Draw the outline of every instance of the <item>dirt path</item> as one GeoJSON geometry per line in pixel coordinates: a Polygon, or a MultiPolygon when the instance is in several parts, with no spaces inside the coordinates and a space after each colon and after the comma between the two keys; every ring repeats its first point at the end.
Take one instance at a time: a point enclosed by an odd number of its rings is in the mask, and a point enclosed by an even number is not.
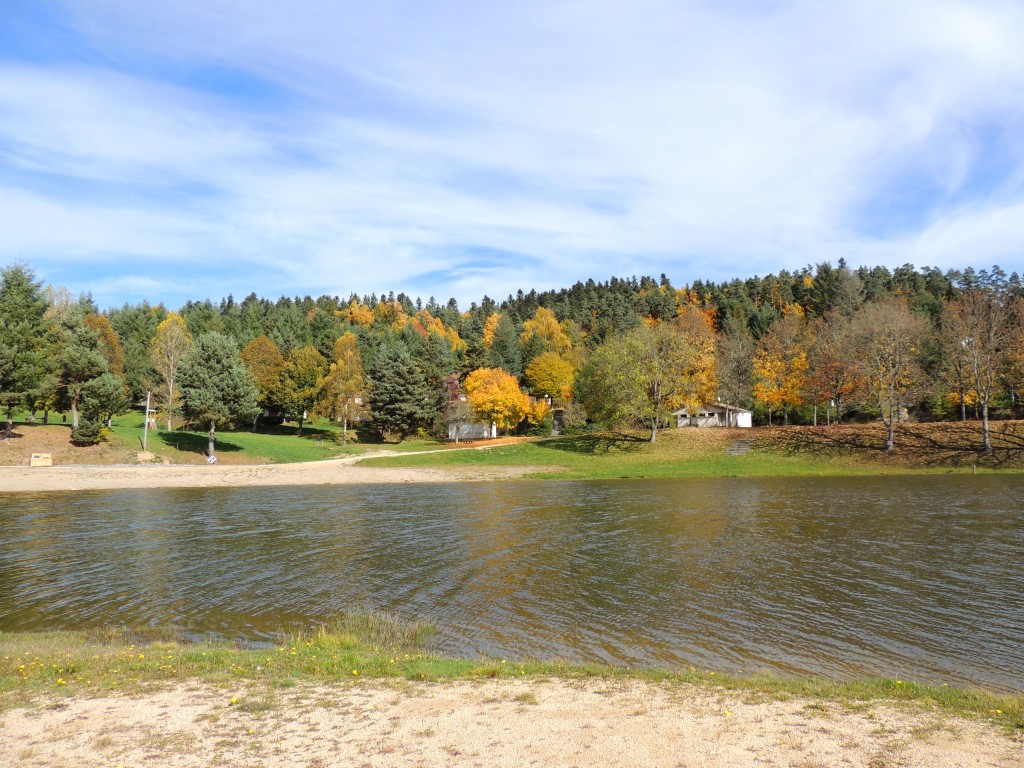
{"type": "Polygon", "coordinates": [[[184,768],[221,766],[326,768],[330,766],[634,766],[641,768],[689,766],[798,766],[806,768],[833,766],[995,766],[1007,768],[1024,766],[1023,747],[987,724],[883,704],[852,707],[815,701],[749,702],[738,694],[652,685],[641,681],[510,681],[448,684],[344,683],[299,686],[274,693],[185,685],[135,697],[73,698],[0,713],[0,754],[4,765],[12,768],[145,766],[184,768]]]}

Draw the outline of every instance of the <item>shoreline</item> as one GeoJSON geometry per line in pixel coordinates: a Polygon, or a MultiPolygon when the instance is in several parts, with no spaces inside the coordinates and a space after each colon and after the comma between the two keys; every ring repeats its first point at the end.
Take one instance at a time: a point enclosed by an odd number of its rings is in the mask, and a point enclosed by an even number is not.
{"type": "Polygon", "coordinates": [[[51,467],[0,466],[0,488],[5,492],[46,492],[162,488],[197,488],[369,484],[476,482],[519,478],[537,469],[532,467],[359,467],[358,462],[366,456],[298,463],[197,465],[183,464],[119,465],[63,465],[51,467]]]}
{"type": "Polygon", "coordinates": [[[191,768],[209,765],[288,766],[371,765],[380,768],[395,766],[542,766],[581,765],[670,767],[692,765],[738,768],[768,765],[912,765],[926,768],[980,766],[1003,768],[1020,764],[1022,744],[992,724],[892,701],[854,702],[752,696],[710,687],[665,685],[635,680],[525,679],[423,683],[400,681],[338,681],[296,684],[282,689],[261,685],[172,683],[133,694],[111,693],[98,697],[52,697],[33,706],[0,711],[0,752],[17,760],[11,765],[143,765],[191,768]]]}

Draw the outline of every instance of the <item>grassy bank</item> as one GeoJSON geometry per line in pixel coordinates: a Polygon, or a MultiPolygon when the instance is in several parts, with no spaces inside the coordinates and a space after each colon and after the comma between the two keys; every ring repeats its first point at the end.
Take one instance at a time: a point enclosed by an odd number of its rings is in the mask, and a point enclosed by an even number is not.
{"type": "Polygon", "coordinates": [[[1021,471],[1024,467],[1024,429],[1021,422],[1002,423],[994,456],[986,456],[979,451],[980,434],[974,425],[905,425],[898,432],[897,450],[891,454],[883,450],[885,438],[879,425],[860,425],[823,428],[797,427],[745,430],[710,430],[674,429],[661,431],[653,445],[640,433],[610,433],[565,437],[485,449],[422,455],[369,459],[364,463],[375,466],[537,466],[536,478],[591,479],[727,476],[872,475],[916,472],[989,471],[1021,471]],[[737,446],[747,452],[732,455],[737,446]]]}
{"type": "Polygon", "coordinates": [[[855,706],[859,703],[880,700],[911,703],[951,714],[989,719],[1008,731],[1024,732],[1024,697],[885,679],[841,682],[812,678],[784,678],[766,674],[741,675],[699,671],[671,672],[660,670],[499,659],[453,659],[432,654],[425,649],[432,627],[374,614],[353,614],[313,631],[283,635],[273,647],[247,648],[224,642],[188,643],[171,630],[65,632],[0,633],[0,707],[23,706],[45,697],[142,692],[161,685],[192,680],[223,687],[232,704],[243,708],[259,705],[258,689],[265,691],[309,681],[325,682],[382,679],[438,681],[514,678],[564,678],[638,679],[668,685],[693,685],[741,692],[752,697],[825,699],[855,706]]]}

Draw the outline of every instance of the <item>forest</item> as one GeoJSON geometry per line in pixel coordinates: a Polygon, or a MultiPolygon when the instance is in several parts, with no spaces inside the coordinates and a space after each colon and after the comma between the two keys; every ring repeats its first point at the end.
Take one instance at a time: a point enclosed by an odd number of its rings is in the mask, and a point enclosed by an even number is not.
{"type": "Polygon", "coordinates": [[[889,449],[898,422],[979,419],[989,449],[989,420],[1021,418],[1024,389],[1024,287],[1019,276],[999,269],[851,268],[841,261],[721,283],[696,280],[676,288],[666,276],[588,280],[557,291],[518,293],[498,302],[486,296],[466,307],[398,294],[300,297],[194,300],[176,309],[144,302],[101,310],[88,294],[76,296],[61,286],[43,285],[29,265],[12,263],[0,272],[0,399],[10,435],[15,411],[45,422],[57,412],[71,418],[73,440],[84,445],[102,439],[105,421],[152,398],[162,426],[210,430],[226,426],[253,425],[284,419],[330,418],[392,440],[423,432],[446,438],[450,423],[492,422],[504,432],[549,434],[555,419],[564,431],[629,427],[647,429],[653,442],[674,409],[718,402],[752,409],[757,424],[815,424],[882,419],[889,428],[889,449]]]}

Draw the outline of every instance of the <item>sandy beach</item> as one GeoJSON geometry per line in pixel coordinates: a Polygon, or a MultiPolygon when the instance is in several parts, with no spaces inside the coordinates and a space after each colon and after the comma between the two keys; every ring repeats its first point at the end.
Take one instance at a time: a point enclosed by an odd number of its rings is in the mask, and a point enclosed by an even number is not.
{"type": "Polygon", "coordinates": [[[29,708],[7,709],[0,714],[0,751],[7,765],[28,768],[148,766],[183,768],[217,765],[262,767],[405,766],[586,766],[651,768],[800,766],[806,768],[837,766],[1012,767],[1024,764],[1022,745],[984,722],[964,720],[912,706],[881,703],[847,705],[813,700],[758,701],[747,694],[629,681],[529,680],[455,683],[344,682],[301,685],[281,690],[225,688],[185,683],[134,696],[77,697],[38,702],[29,708]]]}
{"type": "Polygon", "coordinates": [[[10,492],[58,491],[142,488],[184,488],[256,486],[466,482],[520,477],[530,469],[525,467],[468,467],[464,469],[366,467],[357,463],[362,456],[342,459],[289,464],[147,465],[67,465],[50,467],[0,466],[0,490],[10,492]]]}

